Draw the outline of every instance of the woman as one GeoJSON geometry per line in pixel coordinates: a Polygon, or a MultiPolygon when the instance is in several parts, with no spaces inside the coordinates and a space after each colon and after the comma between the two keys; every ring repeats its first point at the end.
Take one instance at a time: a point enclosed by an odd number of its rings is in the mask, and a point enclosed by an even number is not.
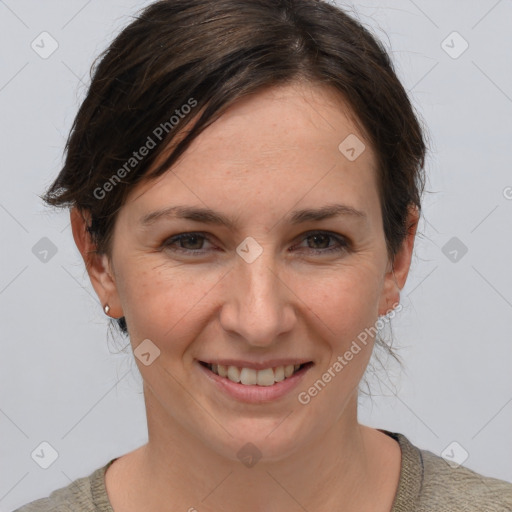
{"type": "Polygon", "coordinates": [[[332,5],[316,0],[165,0],[152,4],[113,41],[100,61],[69,136],[65,166],[44,198],[49,204],[70,207],[74,238],[104,311],[128,335],[143,379],[149,439],[146,445],[112,460],[92,474],[17,510],[175,511],[264,510],[353,511],[512,510],[512,484],[448,465],[444,459],[412,445],[404,435],[361,425],[357,419],[358,387],[377,340],[373,326],[397,307],[409,271],[420,210],[426,147],[421,126],[383,48],[360,24],[332,5]]]}

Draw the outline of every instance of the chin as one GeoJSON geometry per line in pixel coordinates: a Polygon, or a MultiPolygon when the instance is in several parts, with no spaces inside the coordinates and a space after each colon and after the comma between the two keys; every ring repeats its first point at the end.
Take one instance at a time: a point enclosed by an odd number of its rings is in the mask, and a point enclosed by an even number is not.
{"type": "Polygon", "coordinates": [[[285,459],[303,448],[302,437],[296,428],[290,423],[286,424],[291,418],[285,419],[288,413],[279,420],[259,419],[250,418],[238,421],[236,424],[226,425],[226,430],[231,433],[232,437],[227,433],[221,443],[210,442],[211,448],[224,458],[235,461],[239,461],[251,468],[253,463],[276,462],[285,459]]]}

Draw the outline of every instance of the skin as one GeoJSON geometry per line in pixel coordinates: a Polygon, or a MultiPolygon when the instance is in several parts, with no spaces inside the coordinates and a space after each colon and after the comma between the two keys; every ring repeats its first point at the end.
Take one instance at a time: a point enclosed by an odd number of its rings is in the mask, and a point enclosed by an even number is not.
{"type": "Polygon", "coordinates": [[[132,190],[116,219],[111,255],[90,253],[94,248],[85,231],[84,217],[72,209],[71,216],[75,241],[86,262],[91,282],[102,304],[110,304],[110,317],[126,317],[133,349],[148,338],[160,349],[160,356],[147,367],[135,358],[143,379],[149,439],[147,444],[119,458],[106,472],[106,487],[115,512],[167,510],[232,511],[243,509],[254,511],[328,511],[341,508],[345,511],[390,511],[399,481],[401,452],[398,443],[384,434],[357,422],[357,390],[373,350],[373,338],[307,406],[298,402],[297,393],[308,389],[349,347],[359,334],[396,306],[409,271],[418,218],[417,209],[410,209],[410,231],[392,266],[387,254],[377,186],[375,155],[369,144],[356,161],[349,161],[337,148],[350,133],[365,141],[346,114],[348,108],[333,88],[303,83],[270,88],[237,102],[194,141],[174,166],[155,181],[142,183],[132,190]],[[296,356],[315,363],[298,388],[272,404],[243,404],[221,393],[198,371],[195,361],[222,357],[262,359],[296,356]],[[146,228],[139,223],[143,215],[173,205],[208,207],[236,219],[236,230],[189,220],[165,218],[146,228]],[[292,209],[320,207],[339,202],[364,211],[366,218],[344,216],[292,225],[285,220],[292,209]],[[236,248],[249,235],[263,248],[262,254],[250,264],[237,255],[236,248]],[[248,469],[235,455],[249,441],[263,454],[256,465],[248,469]],[[313,230],[330,231],[350,241],[349,249],[327,253],[326,248],[338,246],[335,239],[310,237],[313,230]],[[189,239],[162,249],[164,242],[175,234],[202,231],[207,239],[189,239]],[[173,251],[172,247],[190,251],[188,255],[173,251]]]}

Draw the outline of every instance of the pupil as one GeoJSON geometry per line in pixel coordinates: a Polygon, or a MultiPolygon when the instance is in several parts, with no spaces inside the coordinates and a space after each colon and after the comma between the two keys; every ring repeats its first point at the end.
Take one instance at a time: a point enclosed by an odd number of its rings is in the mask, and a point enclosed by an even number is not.
{"type": "MultiPolygon", "coordinates": [[[[196,242],[196,244],[191,243],[193,247],[195,244],[196,246],[191,248],[195,249],[199,249],[201,245],[201,242],[200,237],[199,237],[195,235],[193,235],[186,237],[184,240],[186,244],[191,240],[195,240],[196,242]],[[197,246],[197,244],[199,244],[199,246],[197,246]]],[[[189,243],[189,247],[190,249],[190,245],[189,243]]]]}
{"type": "Polygon", "coordinates": [[[328,243],[329,239],[328,236],[323,234],[316,234],[318,235],[313,235],[309,238],[315,239],[314,240],[318,241],[319,238],[321,244],[322,237],[326,243],[327,241],[327,245],[328,247],[328,243]]]}

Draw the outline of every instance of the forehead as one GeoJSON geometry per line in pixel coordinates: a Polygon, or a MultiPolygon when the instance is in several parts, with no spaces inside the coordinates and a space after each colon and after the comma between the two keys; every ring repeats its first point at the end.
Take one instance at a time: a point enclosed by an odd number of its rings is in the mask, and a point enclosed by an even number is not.
{"type": "MultiPolygon", "coordinates": [[[[362,143],[365,139],[352,120],[353,114],[339,92],[330,86],[299,83],[269,87],[240,99],[194,141],[187,159],[203,156],[205,153],[214,154],[235,169],[237,163],[249,165],[253,162],[263,161],[268,164],[278,163],[281,167],[284,162],[302,161],[309,153],[313,159],[322,153],[336,159],[340,156],[339,144],[348,136],[357,137],[362,143]]],[[[366,151],[361,156],[361,164],[373,166],[374,162],[372,151],[366,142],[366,151]]]]}
{"type": "Polygon", "coordinates": [[[236,198],[241,196],[246,203],[249,196],[254,207],[266,209],[271,202],[273,208],[280,197],[284,206],[290,207],[301,200],[306,207],[308,202],[323,203],[344,201],[352,207],[370,209],[378,207],[378,197],[374,152],[352,120],[350,110],[339,93],[331,87],[305,84],[293,84],[268,88],[240,99],[195,139],[168,172],[151,182],[140,185],[136,198],[140,210],[151,206],[165,206],[177,199],[224,209],[230,204],[236,205],[236,198]],[[347,144],[355,148],[357,158],[353,159],[353,152],[346,154],[347,144]]]}

